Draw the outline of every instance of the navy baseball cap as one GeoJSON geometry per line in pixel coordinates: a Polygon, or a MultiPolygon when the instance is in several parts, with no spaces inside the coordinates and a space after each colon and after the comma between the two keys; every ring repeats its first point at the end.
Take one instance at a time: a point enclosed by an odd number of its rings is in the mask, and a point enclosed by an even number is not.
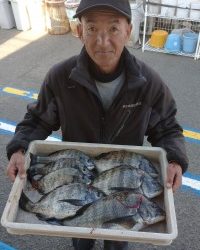
{"type": "Polygon", "coordinates": [[[114,10],[118,12],[128,18],[129,21],[131,21],[131,9],[130,5],[129,0],[81,0],[81,1],[76,11],[76,13],[74,16],[74,18],[78,18],[80,19],[83,14],[92,9],[105,8],[109,8],[114,10]]]}

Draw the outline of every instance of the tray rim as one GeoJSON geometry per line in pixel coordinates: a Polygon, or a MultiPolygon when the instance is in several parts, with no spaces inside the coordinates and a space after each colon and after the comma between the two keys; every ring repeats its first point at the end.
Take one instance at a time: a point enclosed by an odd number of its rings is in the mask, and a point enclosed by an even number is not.
{"type": "MultiPolygon", "coordinates": [[[[111,229],[93,228],[79,227],[59,226],[53,225],[23,223],[11,221],[8,219],[14,199],[16,199],[16,191],[22,189],[25,184],[26,180],[22,180],[17,176],[13,185],[1,218],[1,222],[2,226],[6,228],[8,232],[12,234],[25,235],[25,234],[40,235],[68,237],[92,238],[99,239],[103,239],[126,240],[132,242],[136,242],[149,243],[157,245],[169,245],[176,238],[178,234],[176,216],[175,211],[173,194],[172,189],[166,189],[164,186],[164,191],[166,199],[167,199],[170,219],[171,232],[161,233],[149,232],[145,232],[141,231],[137,232],[129,230],[117,230],[111,229]]],[[[121,145],[90,143],[64,142],[56,142],[48,141],[36,140],[31,142],[27,151],[26,157],[26,161],[28,161],[28,155],[31,150],[37,145],[48,145],[61,147],[63,146],[71,148],[86,148],[111,149],[121,149],[134,151],[153,152],[158,152],[165,164],[167,164],[166,155],[165,150],[159,147],[139,146],[121,145]]]]}

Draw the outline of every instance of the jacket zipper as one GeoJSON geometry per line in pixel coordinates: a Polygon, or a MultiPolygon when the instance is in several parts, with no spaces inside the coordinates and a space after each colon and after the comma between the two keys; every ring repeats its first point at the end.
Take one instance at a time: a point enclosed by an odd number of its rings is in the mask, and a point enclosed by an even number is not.
{"type": "Polygon", "coordinates": [[[105,116],[101,116],[101,120],[100,135],[100,142],[103,142],[104,144],[105,140],[105,116]]]}
{"type": "Polygon", "coordinates": [[[113,142],[120,133],[124,127],[126,123],[130,116],[131,112],[130,108],[129,110],[127,110],[125,114],[120,121],[120,122],[116,129],[114,129],[114,131],[112,135],[108,138],[108,141],[111,145],[113,142]]]}
{"type": "Polygon", "coordinates": [[[105,112],[102,106],[101,100],[100,100],[98,96],[97,95],[97,100],[99,104],[100,110],[100,134],[99,143],[105,143],[105,112]]]}

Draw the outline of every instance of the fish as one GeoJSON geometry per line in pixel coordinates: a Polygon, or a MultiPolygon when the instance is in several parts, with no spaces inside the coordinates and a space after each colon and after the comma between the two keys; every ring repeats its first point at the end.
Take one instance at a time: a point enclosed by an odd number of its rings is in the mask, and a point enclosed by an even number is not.
{"type": "Polygon", "coordinates": [[[88,176],[89,178],[94,179],[95,171],[91,170],[90,170],[82,163],[74,158],[58,158],[57,160],[49,162],[50,163],[44,164],[36,164],[32,165],[28,168],[27,173],[30,179],[34,176],[37,175],[41,175],[43,176],[48,174],[54,171],[64,168],[73,168],[81,171],[83,174],[88,176]]]}
{"type": "Polygon", "coordinates": [[[159,195],[163,192],[163,187],[158,180],[152,177],[147,173],[140,169],[133,168],[132,166],[128,165],[123,165],[119,166],[103,172],[96,177],[92,183],[93,186],[99,189],[105,193],[107,195],[119,191],[131,190],[135,190],[135,192],[145,195],[148,198],[153,198],[159,195]]]}
{"type": "Polygon", "coordinates": [[[116,220],[121,219],[125,219],[130,218],[134,223],[130,230],[138,231],[145,227],[161,221],[165,220],[165,211],[161,208],[154,202],[148,199],[141,194],[137,194],[132,191],[122,191],[107,196],[102,198],[91,204],[83,210],[81,214],[71,219],[66,219],[62,221],[62,226],[84,227],[95,228],[100,227],[104,227],[107,223],[111,223],[116,220]]]}
{"type": "Polygon", "coordinates": [[[107,170],[120,165],[129,165],[135,168],[143,170],[149,174],[153,177],[157,177],[158,176],[158,172],[155,166],[147,159],[143,156],[129,151],[122,150],[118,151],[111,151],[107,153],[103,153],[99,155],[94,158],[94,162],[96,166],[97,171],[100,173],[107,170]]]}
{"type": "Polygon", "coordinates": [[[103,191],[106,195],[108,195],[117,191],[117,190],[128,189],[137,189],[141,186],[145,172],[139,169],[134,169],[132,166],[128,165],[121,165],[103,172],[98,175],[94,180],[91,185],[103,191]]]}
{"type": "Polygon", "coordinates": [[[151,199],[158,196],[163,193],[164,188],[160,181],[160,177],[158,175],[158,178],[153,177],[147,173],[145,172],[141,186],[137,189],[135,189],[135,192],[142,194],[149,199],[151,199]]]}
{"type": "Polygon", "coordinates": [[[31,153],[30,156],[31,160],[30,165],[33,165],[39,163],[48,163],[62,158],[75,159],[80,162],[86,167],[90,170],[94,169],[95,167],[92,157],[89,156],[83,152],[79,150],[73,149],[64,149],[66,150],[61,150],[54,152],[47,156],[43,156],[35,155],[31,153]]]}
{"type": "Polygon", "coordinates": [[[68,184],[73,182],[77,182],[84,183],[89,185],[91,183],[91,179],[90,179],[85,175],[82,174],[78,169],[70,168],[62,168],[64,169],[59,169],[52,172],[46,175],[41,177],[38,179],[33,179],[35,178],[30,179],[30,181],[33,187],[38,190],[38,192],[42,194],[46,194],[50,192],[56,188],[60,186],[68,184]]]}
{"type": "Polygon", "coordinates": [[[77,211],[85,205],[89,204],[103,197],[104,195],[103,193],[93,187],[90,187],[82,183],[73,183],[68,185],[64,185],[41,197],[39,201],[33,202],[26,196],[24,192],[22,192],[19,202],[20,208],[26,211],[37,214],[35,215],[42,220],[48,220],[55,219],[59,221],[72,216],[76,215],[77,211]]]}

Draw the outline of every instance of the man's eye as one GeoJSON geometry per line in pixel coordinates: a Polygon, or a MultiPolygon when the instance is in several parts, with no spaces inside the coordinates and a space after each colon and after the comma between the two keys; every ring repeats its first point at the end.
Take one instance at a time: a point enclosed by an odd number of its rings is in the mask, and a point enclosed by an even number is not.
{"type": "Polygon", "coordinates": [[[110,32],[114,34],[120,31],[119,30],[118,28],[114,26],[115,27],[111,27],[110,30],[110,32]]]}
{"type": "Polygon", "coordinates": [[[93,33],[97,31],[96,30],[95,27],[88,27],[88,31],[89,33],[93,33]]]}

